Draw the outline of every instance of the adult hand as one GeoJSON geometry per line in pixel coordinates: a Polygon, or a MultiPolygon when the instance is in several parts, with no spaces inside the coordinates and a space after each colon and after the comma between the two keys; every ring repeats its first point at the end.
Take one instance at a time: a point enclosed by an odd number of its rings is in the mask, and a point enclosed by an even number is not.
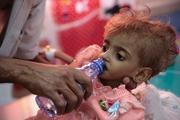
{"type": "Polygon", "coordinates": [[[78,70],[68,66],[63,66],[53,65],[43,64],[27,61],[15,59],[0,59],[0,73],[1,71],[0,78],[1,82],[8,82],[17,83],[23,86],[33,93],[38,95],[47,97],[51,99],[55,104],[59,113],[62,114],[66,112],[70,112],[71,111],[79,105],[83,98],[87,99],[86,98],[91,95],[92,89],[92,85],[89,77],[87,76],[82,72],[78,70]],[[84,90],[82,91],[80,87],[77,83],[81,84],[83,86],[84,90]],[[67,103],[61,98],[62,93],[67,103]]]}
{"type": "Polygon", "coordinates": [[[80,71],[70,67],[66,66],[46,66],[37,68],[33,71],[33,76],[25,75],[23,76],[25,77],[23,81],[27,81],[23,85],[33,93],[38,95],[45,96],[51,99],[54,103],[57,108],[59,114],[61,114],[72,111],[75,108],[80,104],[83,98],[87,98],[91,95],[92,87],[90,80],[85,74],[80,71]],[[86,91],[81,90],[80,86],[77,83],[81,84],[85,90],[86,91]],[[61,95],[63,95],[65,99],[66,100],[62,99],[61,95]]]}

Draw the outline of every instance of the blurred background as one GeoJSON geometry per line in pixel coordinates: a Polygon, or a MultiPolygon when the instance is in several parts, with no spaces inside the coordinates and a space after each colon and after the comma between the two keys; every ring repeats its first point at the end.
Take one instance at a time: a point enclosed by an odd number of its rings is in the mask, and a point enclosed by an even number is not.
{"type": "MultiPolygon", "coordinates": [[[[40,39],[40,44],[44,45],[48,44],[55,48],[63,51],[73,57],[74,57],[77,52],[81,49],[89,45],[93,44],[97,44],[101,46],[103,41],[103,36],[104,26],[107,20],[115,13],[119,11],[123,7],[128,7],[137,10],[144,9],[147,5],[151,9],[152,15],[152,19],[159,19],[165,22],[167,22],[174,26],[177,32],[177,44],[180,49],[180,0],[47,0],[46,5],[44,25],[42,33],[40,39]]],[[[180,87],[179,89],[180,81],[180,54],[176,60],[174,64],[170,66],[167,70],[161,73],[157,77],[152,78],[151,83],[158,87],[158,88],[173,92],[175,94],[180,97],[180,87]]],[[[26,107],[20,104],[16,105],[14,103],[19,99],[29,94],[26,90],[21,87],[17,85],[7,84],[0,84],[0,105],[3,108],[7,108],[6,106],[10,105],[7,110],[11,110],[11,106],[15,105],[21,107],[26,107]]],[[[25,117],[26,116],[34,114],[33,110],[29,109],[26,113],[25,117]]]]}

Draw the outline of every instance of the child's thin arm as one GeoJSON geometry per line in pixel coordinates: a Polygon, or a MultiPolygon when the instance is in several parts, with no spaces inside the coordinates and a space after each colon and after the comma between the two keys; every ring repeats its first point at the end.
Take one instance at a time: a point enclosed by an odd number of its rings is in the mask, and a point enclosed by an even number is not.
{"type": "Polygon", "coordinates": [[[57,59],[61,60],[68,64],[72,63],[73,59],[72,57],[62,51],[54,49],[55,48],[51,48],[48,44],[47,46],[43,48],[41,52],[35,57],[33,61],[39,62],[47,64],[53,64],[57,63],[55,61],[55,59],[57,59]]]}
{"type": "Polygon", "coordinates": [[[68,64],[72,63],[73,59],[74,58],[65,53],[61,51],[56,51],[55,53],[55,57],[61,60],[62,60],[68,64]]]}

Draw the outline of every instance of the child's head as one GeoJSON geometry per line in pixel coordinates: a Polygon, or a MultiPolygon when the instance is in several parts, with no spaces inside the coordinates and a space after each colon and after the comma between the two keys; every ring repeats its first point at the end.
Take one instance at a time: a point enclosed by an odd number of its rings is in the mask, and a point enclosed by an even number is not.
{"type": "Polygon", "coordinates": [[[106,62],[106,66],[107,68],[104,73],[100,77],[101,81],[113,86],[117,86],[125,76],[131,77],[137,83],[141,83],[148,80],[151,77],[157,74],[165,69],[169,64],[173,63],[174,59],[178,52],[175,41],[176,37],[175,31],[172,28],[172,27],[159,21],[153,21],[149,20],[149,16],[144,14],[128,10],[119,13],[110,19],[107,23],[105,27],[104,41],[104,45],[103,49],[104,53],[102,56],[106,62]]]}

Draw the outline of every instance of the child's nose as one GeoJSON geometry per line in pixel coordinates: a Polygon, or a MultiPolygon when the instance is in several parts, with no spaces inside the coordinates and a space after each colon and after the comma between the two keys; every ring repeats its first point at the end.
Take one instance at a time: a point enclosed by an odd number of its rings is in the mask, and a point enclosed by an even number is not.
{"type": "Polygon", "coordinates": [[[110,57],[108,56],[110,56],[108,52],[107,51],[103,53],[102,52],[101,57],[102,57],[104,61],[109,62],[110,61],[110,57]]]}

